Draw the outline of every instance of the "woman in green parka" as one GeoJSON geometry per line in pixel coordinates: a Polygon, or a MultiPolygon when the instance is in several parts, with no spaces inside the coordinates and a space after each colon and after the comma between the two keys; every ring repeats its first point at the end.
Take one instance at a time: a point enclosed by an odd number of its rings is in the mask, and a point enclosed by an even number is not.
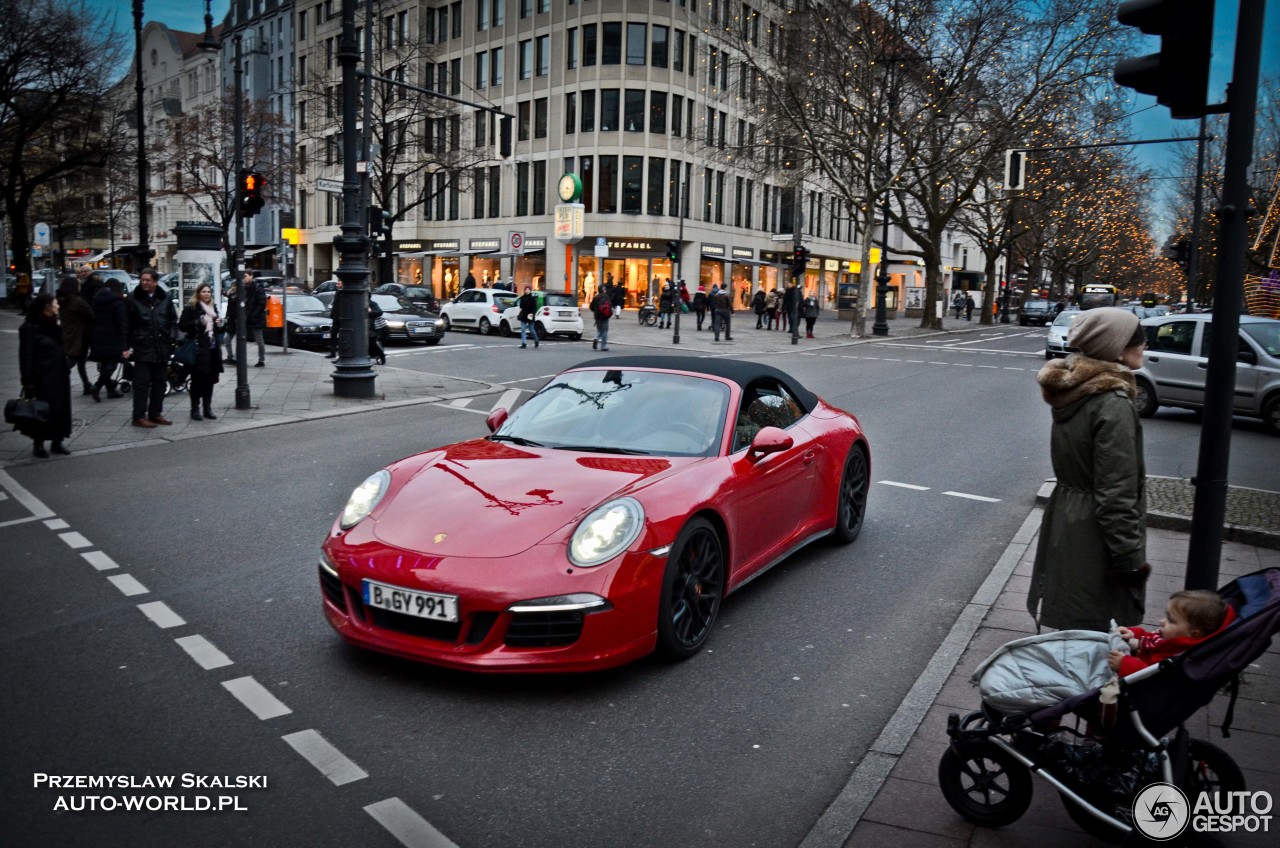
{"type": "Polygon", "coordinates": [[[1142,621],[1145,583],[1150,570],[1145,553],[1146,532],[1145,473],[1141,423],[1134,405],[1135,382],[1132,370],[1142,366],[1146,339],[1137,317],[1129,311],[1110,307],[1088,310],[1073,322],[1067,344],[1079,352],[1045,364],[1037,376],[1045,400],[1052,408],[1051,457],[1057,483],[1042,520],[1028,600],[1028,609],[1039,625],[1059,629],[1109,630],[1109,622],[1142,621]]]}

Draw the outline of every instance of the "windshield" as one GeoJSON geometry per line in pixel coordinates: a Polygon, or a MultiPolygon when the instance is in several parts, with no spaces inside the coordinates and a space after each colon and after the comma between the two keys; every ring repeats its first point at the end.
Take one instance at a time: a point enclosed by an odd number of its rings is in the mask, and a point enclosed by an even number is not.
{"type": "Polygon", "coordinates": [[[397,296],[384,294],[382,295],[372,295],[370,300],[385,312],[396,312],[400,311],[400,304],[397,296]]]}
{"type": "Polygon", "coordinates": [[[514,294],[510,293],[496,294],[493,295],[494,302],[501,311],[517,305],[518,297],[514,294]]]}
{"type": "Polygon", "coordinates": [[[430,290],[424,287],[404,286],[402,297],[411,300],[418,300],[429,301],[433,298],[430,290]]]}
{"type": "Polygon", "coordinates": [[[1064,311],[1058,315],[1053,322],[1052,326],[1063,327],[1068,326],[1082,313],[1078,311],[1064,311]]]}
{"type": "Polygon", "coordinates": [[[557,307],[568,307],[577,308],[576,298],[572,295],[564,293],[545,293],[545,305],[557,307]]]}
{"type": "Polygon", "coordinates": [[[1115,295],[1107,292],[1086,292],[1081,294],[1080,299],[1080,304],[1082,309],[1086,309],[1098,307],[1107,307],[1115,305],[1115,295]]]}
{"type": "Polygon", "coordinates": [[[718,454],[730,391],[725,384],[710,379],[653,372],[614,370],[575,371],[560,375],[518,408],[495,434],[494,438],[527,440],[547,447],[573,450],[693,456],[712,456],[718,454]]]}
{"type": "Polygon", "coordinates": [[[286,300],[286,309],[287,313],[306,312],[327,311],[327,307],[318,298],[308,295],[295,295],[290,293],[286,300]]]}
{"type": "Polygon", "coordinates": [[[1250,322],[1241,324],[1241,329],[1270,356],[1280,358],[1280,321],[1268,321],[1266,322],[1250,322]]]}

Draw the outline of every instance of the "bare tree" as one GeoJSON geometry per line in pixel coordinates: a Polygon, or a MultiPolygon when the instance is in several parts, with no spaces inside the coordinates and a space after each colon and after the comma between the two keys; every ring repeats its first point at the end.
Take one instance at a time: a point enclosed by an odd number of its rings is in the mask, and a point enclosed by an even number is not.
{"type": "Polygon", "coordinates": [[[103,167],[117,138],[103,132],[110,106],[106,94],[121,54],[110,31],[110,22],[91,12],[81,0],[0,0],[0,201],[8,218],[15,261],[19,272],[30,272],[29,213],[38,193],[89,169],[103,167]]]}

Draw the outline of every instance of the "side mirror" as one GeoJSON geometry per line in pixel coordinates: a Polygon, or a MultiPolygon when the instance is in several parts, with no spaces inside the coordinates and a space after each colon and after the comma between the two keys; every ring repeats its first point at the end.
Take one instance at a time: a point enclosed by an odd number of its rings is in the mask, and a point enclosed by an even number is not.
{"type": "Polygon", "coordinates": [[[1256,365],[1258,361],[1258,357],[1252,348],[1248,347],[1242,340],[1237,355],[1237,361],[1243,363],[1252,365],[1256,365]]]}
{"type": "Polygon", "coordinates": [[[747,456],[751,461],[755,461],[763,456],[788,450],[793,446],[793,439],[782,429],[772,426],[768,426],[761,429],[753,439],[747,456]]]}
{"type": "Polygon", "coordinates": [[[509,416],[507,409],[500,407],[490,412],[486,419],[486,423],[491,433],[494,432],[503,425],[509,416]]]}

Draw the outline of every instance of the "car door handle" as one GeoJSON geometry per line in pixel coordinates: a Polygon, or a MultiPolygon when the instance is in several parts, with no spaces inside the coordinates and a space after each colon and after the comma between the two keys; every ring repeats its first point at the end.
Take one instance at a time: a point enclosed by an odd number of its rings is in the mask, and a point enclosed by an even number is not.
{"type": "Polygon", "coordinates": [[[1207,369],[1208,365],[1207,362],[1199,362],[1201,363],[1197,363],[1197,367],[1201,369],[1207,369]]]}
{"type": "Polygon", "coordinates": [[[1146,359],[1151,362],[1159,362],[1161,361],[1159,357],[1148,354],[1146,359]]]}
{"type": "Polygon", "coordinates": [[[816,456],[816,452],[812,450],[806,452],[803,458],[803,462],[807,465],[812,463],[816,456]]]}

